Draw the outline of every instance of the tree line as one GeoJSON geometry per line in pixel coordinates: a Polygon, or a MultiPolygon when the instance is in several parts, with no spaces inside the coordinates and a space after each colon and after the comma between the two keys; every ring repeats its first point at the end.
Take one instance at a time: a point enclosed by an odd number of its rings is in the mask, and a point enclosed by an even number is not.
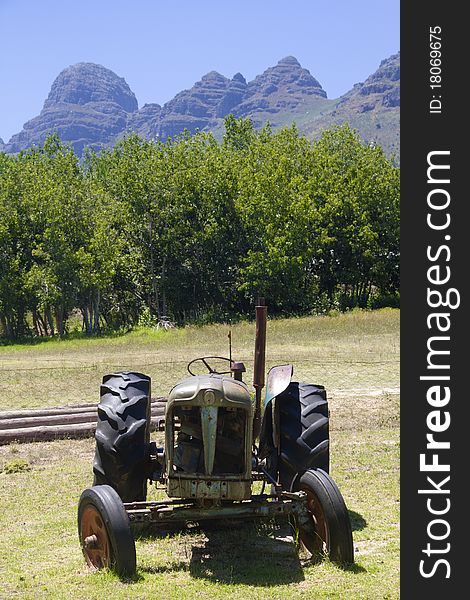
{"type": "Polygon", "coordinates": [[[256,132],[250,121],[228,116],[222,142],[209,133],[186,133],[164,143],[129,135],[111,149],[86,153],[82,159],[53,135],[42,145],[16,155],[0,154],[0,336],[14,339],[27,335],[45,336],[66,333],[71,314],[80,314],[86,334],[128,327],[167,315],[179,323],[202,320],[219,320],[251,313],[255,298],[265,296],[272,314],[302,314],[329,309],[384,304],[397,301],[399,285],[399,170],[377,145],[365,145],[347,125],[325,131],[321,139],[312,142],[300,134],[294,126],[273,132],[268,125],[256,132]]]}

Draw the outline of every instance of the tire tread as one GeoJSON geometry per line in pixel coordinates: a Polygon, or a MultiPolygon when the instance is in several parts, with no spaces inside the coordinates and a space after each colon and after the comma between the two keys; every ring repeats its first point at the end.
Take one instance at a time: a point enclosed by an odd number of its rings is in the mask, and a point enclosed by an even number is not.
{"type": "Polygon", "coordinates": [[[280,430],[281,444],[279,460],[279,479],[285,490],[290,488],[293,478],[299,472],[303,472],[309,469],[320,468],[327,473],[329,472],[329,415],[325,387],[318,385],[292,382],[285,391],[275,400],[279,404],[280,418],[280,430]]]}
{"type": "Polygon", "coordinates": [[[96,447],[93,469],[94,473],[94,485],[107,484],[117,491],[123,501],[141,501],[146,499],[146,471],[145,467],[150,427],[150,378],[140,373],[130,372],[118,372],[103,377],[95,437],[96,447]]]}

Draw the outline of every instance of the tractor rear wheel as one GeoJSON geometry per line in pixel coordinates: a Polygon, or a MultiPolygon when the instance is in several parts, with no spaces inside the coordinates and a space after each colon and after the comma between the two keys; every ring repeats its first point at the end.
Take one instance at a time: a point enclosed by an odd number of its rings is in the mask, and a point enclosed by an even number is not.
{"type": "Polygon", "coordinates": [[[308,552],[316,556],[327,554],[332,561],[342,563],[354,563],[354,556],[352,532],[348,511],[341,493],[331,477],[326,472],[320,470],[309,470],[294,480],[294,491],[304,491],[307,495],[307,507],[314,527],[306,529],[299,526],[299,535],[301,543],[308,552]]]}
{"type": "Polygon", "coordinates": [[[101,388],[101,398],[98,407],[98,418],[95,436],[96,442],[96,449],[93,467],[94,475],[94,485],[108,485],[116,490],[123,502],[142,501],[146,500],[147,480],[149,473],[150,403],[150,378],[143,374],[131,372],[121,372],[104,376],[101,388]]]}
{"type": "Polygon", "coordinates": [[[328,404],[325,390],[323,386],[292,382],[283,393],[276,398],[276,411],[279,411],[280,451],[278,460],[279,480],[285,490],[289,490],[295,475],[299,472],[303,472],[309,469],[321,469],[325,472],[329,473],[329,421],[328,404]]]}
{"type": "Polygon", "coordinates": [[[120,577],[132,577],[136,569],[136,552],[134,538],[130,526],[129,519],[122,502],[115,490],[106,484],[85,489],[81,495],[78,508],[78,528],[80,543],[88,566],[93,569],[101,569],[106,568],[114,570],[120,577]]]}

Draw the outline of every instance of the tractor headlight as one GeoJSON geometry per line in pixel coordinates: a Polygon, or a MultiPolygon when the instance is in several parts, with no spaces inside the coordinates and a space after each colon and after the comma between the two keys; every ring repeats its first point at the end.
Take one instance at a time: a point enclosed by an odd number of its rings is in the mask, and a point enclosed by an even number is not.
{"type": "Polygon", "coordinates": [[[204,401],[206,405],[213,405],[215,402],[216,398],[215,394],[213,390],[206,390],[204,394],[204,401]]]}

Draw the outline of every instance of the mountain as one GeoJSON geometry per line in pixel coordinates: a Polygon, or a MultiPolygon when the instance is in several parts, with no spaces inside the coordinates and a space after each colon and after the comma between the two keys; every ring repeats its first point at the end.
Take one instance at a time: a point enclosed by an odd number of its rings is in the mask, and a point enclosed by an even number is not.
{"type": "Polygon", "coordinates": [[[136,112],[138,105],[135,96],[125,81],[107,68],[91,63],[78,63],[63,70],[54,81],[40,114],[26,123],[22,131],[12,137],[6,147],[7,152],[17,152],[34,144],[42,144],[49,133],[57,133],[63,141],[71,142],[77,152],[81,153],[85,146],[98,146],[110,143],[125,129],[129,113],[136,112]]]}
{"type": "Polygon", "coordinates": [[[339,98],[327,113],[305,125],[303,131],[310,137],[318,137],[324,129],[333,125],[347,122],[354,128],[358,130],[362,138],[368,142],[374,142],[381,146],[388,155],[394,154],[399,155],[400,145],[399,131],[400,121],[400,54],[398,53],[382,61],[378,69],[363,83],[358,83],[348,92],[339,98]]]}
{"type": "MultiPolygon", "coordinates": [[[[193,133],[198,129],[202,130],[210,129],[214,121],[228,113],[233,105],[233,98],[237,96],[236,88],[242,85],[237,75],[233,80],[228,79],[214,70],[205,75],[189,89],[179,93],[162,107],[158,105],[146,105],[130,118],[126,130],[135,132],[148,137],[147,130],[152,137],[158,137],[163,140],[177,135],[186,128],[193,133]]],[[[245,88],[246,83],[242,77],[245,88]]]]}
{"type": "Polygon", "coordinates": [[[306,99],[318,98],[322,99],[326,98],[326,93],[316,79],[292,57],[286,57],[257,77],[248,84],[242,74],[238,73],[230,80],[214,70],[206,74],[192,88],[182,91],[162,107],[158,105],[146,105],[129,119],[126,131],[134,131],[143,136],[158,137],[163,140],[178,135],[183,129],[187,129],[193,133],[197,130],[213,130],[222,127],[222,119],[231,112],[237,117],[251,117],[257,126],[265,122],[265,114],[289,113],[302,106],[306,99]],[[263,118],[257,118],[257,114],[262,114],[263,118]]]}
{"type": "Polygon", "coordinates": [[[328,96],[317,80],[306,69],[302,68],[296,58],[291,55],[278,62],[276,66],[269,68],[247,85],[246,93],[242,102],[233,109],[233,114],[237,117],[245,117],[254,115],[259,112],[275,114],[282,112],[291,112],[303,106],[306,100],[314,100],[323,99],[328,96]]]}
{"type": "Polygon", "coordinates": [[[178,135],[186,128],[192,133],[197,130],[212,131],[220,138],[223,128],[223,118],[231,112],[237,117],[249,117],[257,128],[269,121],[274,128],[296,122],[299,130],[312,138],[318,137],[323,129],[346,121],[356,128],[366,141],[380,143],[389,154],[399,152],[399,120],[400,74],[399,53],[383,61],[375,73],[338,99],[329,99],[319,82],[292,56],[285,57],[249,82],[239,72],[230,79],[215,71],[209,72],[190,88],[182,91],[162,106],[156,103],[146,104],[139,109],[135,96],[124,79],[102,66],[90,63],[78,63],[63,70],[54,82],[40,114],[26,123],[22,131],[14,136],[2,148],[7,152],[17,152],[34,144],[42,144],[48,133],[55,132],[80,154],[85,146],[99,147],[112,145],[118,139],[131,131],[148,138],[165,140],[178,135]]]}

